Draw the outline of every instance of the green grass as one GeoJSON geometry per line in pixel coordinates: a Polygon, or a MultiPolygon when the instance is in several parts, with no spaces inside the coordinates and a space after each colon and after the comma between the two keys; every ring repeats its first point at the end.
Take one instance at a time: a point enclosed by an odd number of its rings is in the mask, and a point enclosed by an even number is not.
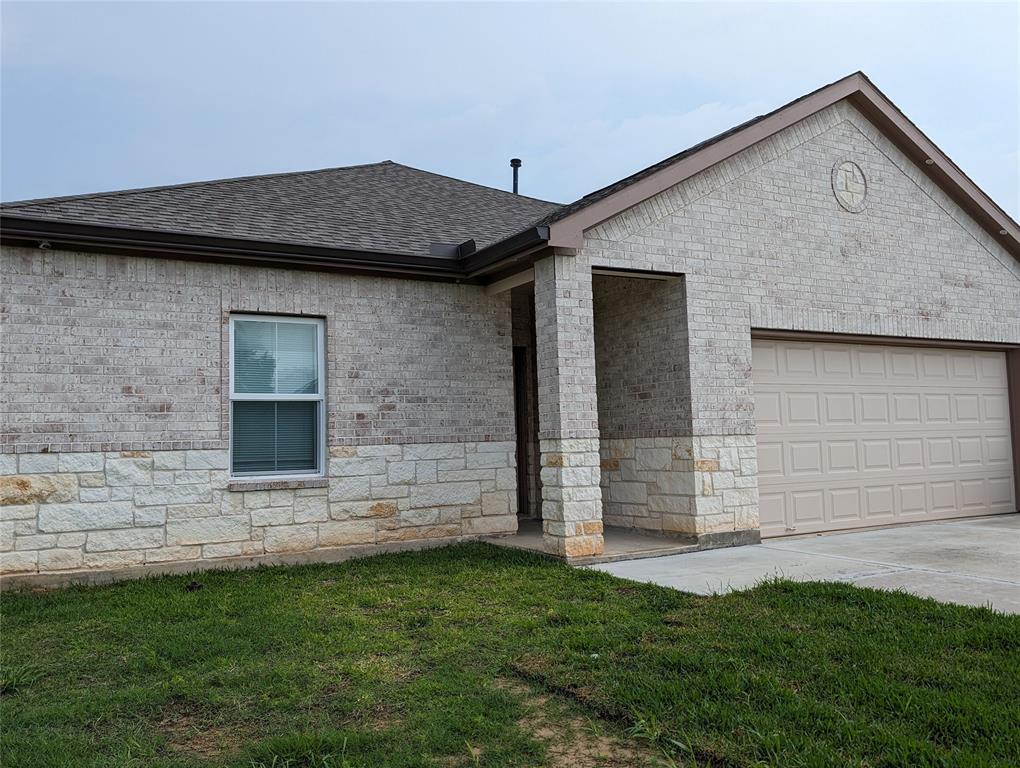
{"type": "Polygon", "coordinates": [[[168,577],[109,586],[2,596],[2,651],[0,655],[0,762],[5,768],[75,766],[209,766],[350,768],[361,766],[697,765],[702,766],[1014,766],[1020,754],[1020,620],[990,612],[842,585],[772,582],[749,592],[706,598],[628,582],[483,544],[438,550],[383,556],[344,564],[202,574],[200,591],[184,591],[192,576],[168,577]]]}

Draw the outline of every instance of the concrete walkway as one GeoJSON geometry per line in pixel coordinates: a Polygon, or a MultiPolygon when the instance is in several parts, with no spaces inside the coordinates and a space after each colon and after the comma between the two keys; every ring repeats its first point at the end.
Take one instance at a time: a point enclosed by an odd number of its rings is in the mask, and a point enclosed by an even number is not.
{"type": "Polygon", "coordinates": [[[779,576],[799,581],[840,581],[873,588],[898,589],[945,602],[991,607],[1002,612],[1020,614],[1020,514],[1014,514],[841,533],[772,539],[758,545],[588,566],[634,581],[650,582],[697,594],[710,594],[750,588],[766,577],[779,576]]]}

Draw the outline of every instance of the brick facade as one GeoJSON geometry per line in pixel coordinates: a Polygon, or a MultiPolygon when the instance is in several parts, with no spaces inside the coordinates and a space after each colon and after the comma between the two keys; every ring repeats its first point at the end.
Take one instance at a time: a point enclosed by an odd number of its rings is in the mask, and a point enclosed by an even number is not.
{"type": "Polygon", "coordinates": [[[512,345],[533,345],[538,419],[529,462],[538,458],[546,548],[561,556],[589,556],[603,551],[603,521],[675,534],[753,540],[758,528],[755,425],[751,362],[752,328],[1020,344],[1020,265],[847,102],[840,102],[586,231],[582,249],[545,255],[534,264],[534,288],[488,295],[480,286],[5,247],[0,258],[3,432],[0,447],[0,561],[7,570],[29,573],[271,554],[358,544],[510,532],[517,527],[512,345]],[[232,311],[319,316],[326,320],[328,439],[331,457],[328,477],[300,488],[231,484],[225,468],[229,434],[227,322],[232,311]],[[848,160],[860,167],[868,188],[865,200],[848,210],[833,194],[831,170],[848,160]],[[675,277],[665,282],[591,274],[593,269],[658,271],[675,277]]]}
{"type": "Polygon", "coordinates": [[[2,323],[3,452],[0,456],[0,571],[23,573],[124,568],[138,565],[270,555],[359,544],[511,533],[517,529],[509,295],[486,296],[481,287],[5,247],[2,253],[4,308],[2,323]],[[232,311],[318,316],[326,319],[328,441],[331,455],[328,477],[293,488],[248,482],[228,484],[229,403],[228,320],[232,311]]]}
{"type": "MultiPolygon", "coordinates": [[[[716,531],[757,529],[756,469],[749,459],[755,432],[751,369],[751,328],[1020,343],[1020,264],[974,222],[852,106],[842,101],[587,231],[582,254],[595,267],[681,273],[685,276],[690,373],[691,457],[697,466],[713,466],[719,447],[736,451],[742,462],[730,488],[730,477],[695,475],[685,486],[695,487],[692,528],[716,531]],[[831,168],[847,158],[862,167],[869,187],[864,209],[854,214],[837,203],[831,184],[831,168]]],[[[609,515],[638,521],[609,496],[609,515]]],[[[603,456],[614,452],[607,444],[603,456]]]]}

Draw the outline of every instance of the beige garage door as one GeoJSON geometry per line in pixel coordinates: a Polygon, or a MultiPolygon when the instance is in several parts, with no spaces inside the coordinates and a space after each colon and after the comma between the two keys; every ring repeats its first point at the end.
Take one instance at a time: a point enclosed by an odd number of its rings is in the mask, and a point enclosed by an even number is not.
{"type": "Polygon", "coordinates": [[[1005,359],[1004,352],[765,340],[753,340],[753,376],[757,423],[761,535],[771,536],[1015,511],[1005,359]]]}

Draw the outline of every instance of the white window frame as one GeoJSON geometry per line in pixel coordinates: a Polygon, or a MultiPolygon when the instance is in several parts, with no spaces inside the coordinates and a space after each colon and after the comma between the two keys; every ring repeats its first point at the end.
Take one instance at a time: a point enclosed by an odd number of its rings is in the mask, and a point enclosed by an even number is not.
{"type": "Polygon", "coordinates": [[[296,480],[325,477],[327,464],[325,333],[325,321],[321,318],[281,315],[242,313],[231,313],[229,327],[229,471],[231,479],[244,480],[296,480]],[[318,401],[318,434],[316,450],[318,469],[304,472],[284,472],[236,474],[233,469],[233,405],[234,401],[260,401],[269,402],[292,401],[318,401]],[[234,349],[235,323],[239,320],[315,325],[318,368],[317,393],[285,394],[237,393],[234,387],[234,349]]]}

